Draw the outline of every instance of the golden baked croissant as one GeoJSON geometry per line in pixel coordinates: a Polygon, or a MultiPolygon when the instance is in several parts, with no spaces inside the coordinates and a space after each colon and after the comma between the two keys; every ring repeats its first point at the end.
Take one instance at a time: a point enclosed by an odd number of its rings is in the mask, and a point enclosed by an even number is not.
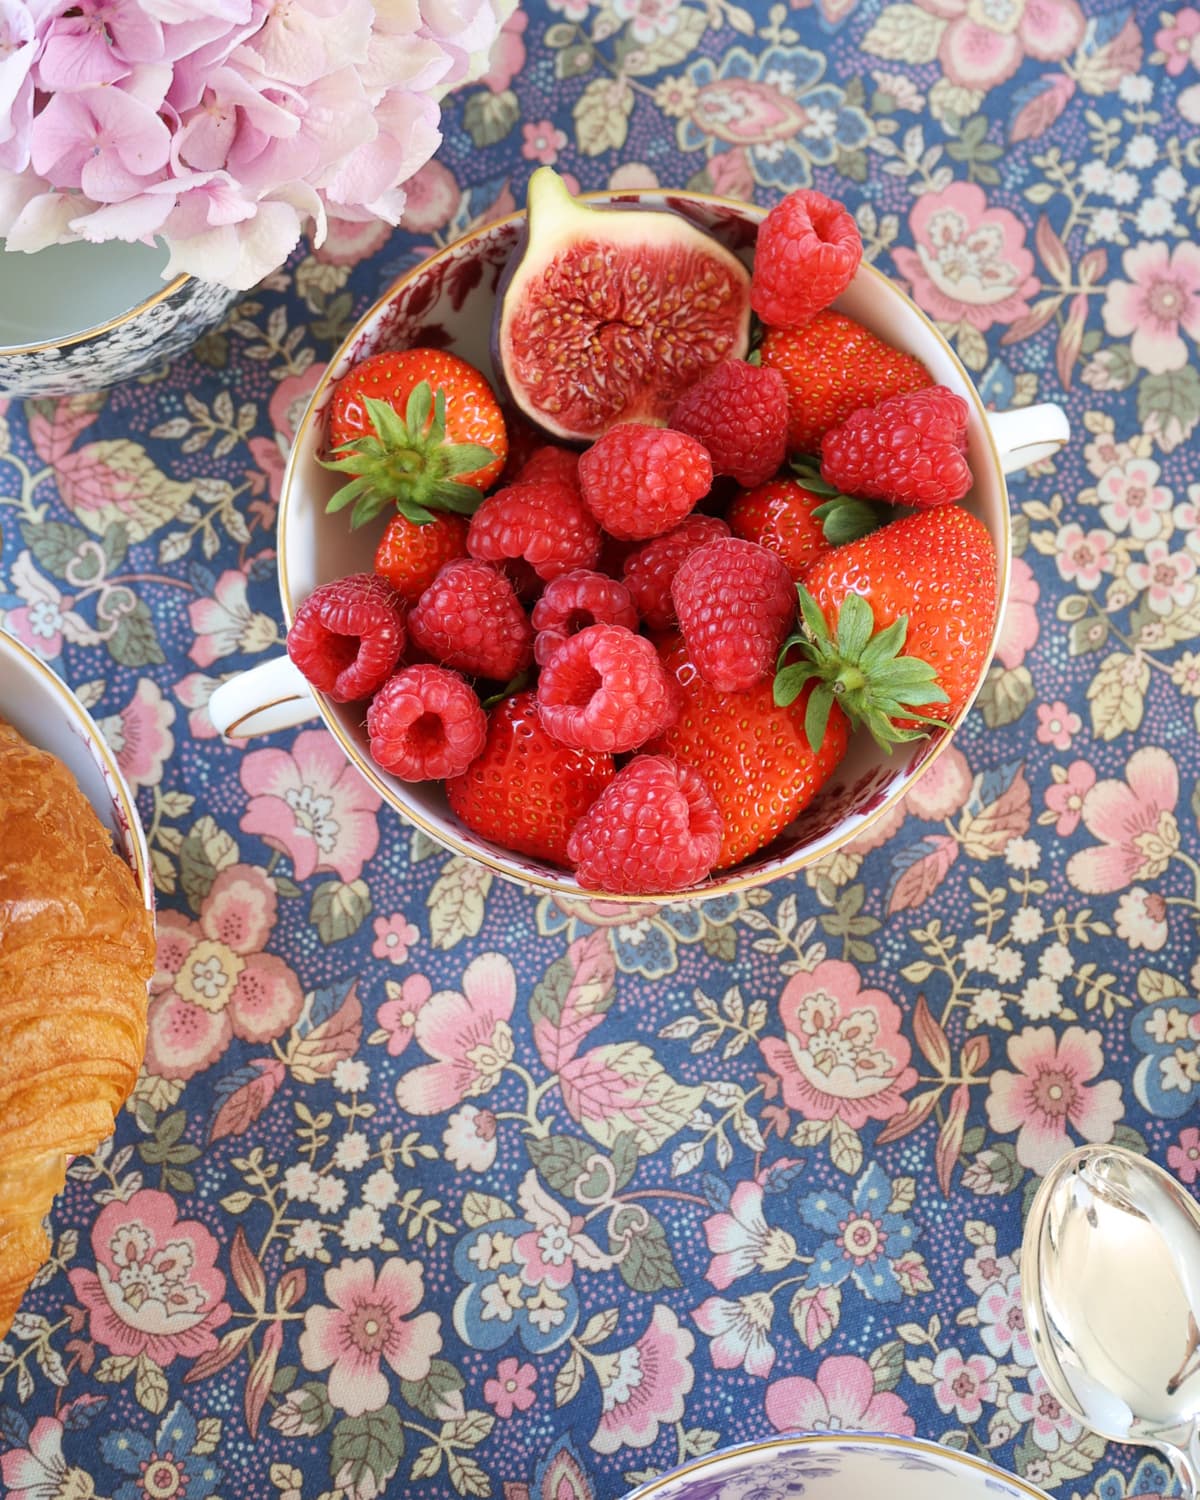
{"type": "Polygon", "coordinates": [[[132,871],[113,849],[109,835],[64,764],[0,720],[0,1338],[7,1330],[30,1280],[50,1252],[42,1222],[64,1181],[68,1156],[93,1152],[114,1130],[115,1118],[135,1082],[144,1050],[148,981],[154,969],[154,929],[132,871]]]}

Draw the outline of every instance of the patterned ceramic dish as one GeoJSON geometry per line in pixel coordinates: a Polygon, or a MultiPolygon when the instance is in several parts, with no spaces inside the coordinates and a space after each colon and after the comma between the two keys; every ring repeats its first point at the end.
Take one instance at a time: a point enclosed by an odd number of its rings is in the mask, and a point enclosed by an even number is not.
{"type": "Polygon", "coordinates": [[[1046,1500],[1044,1492],[984,1461],[923,1440],[889,1435],[858,1434],[795,1434],[730,1448],[699,1459],[661,1476],[632,1492],[625,1500],[800,1500],[833,1500],[885,1495],[891,1500],[987,1500],[990,1495],[1009,1500],[1046,1500]]]}
{"type": "Polygon", "coordinates": [[[0,397],[29,398],[105,389],[185,350],[205,332],[217,324],[238,293],[184,274],[164,283],[161,274],[167,255],[163,247],[113,242],[97,245],[78,243],[51,247],[33,254],[0,251],[0,397]]]}
{"type": "MultiPolygon", "coordinates": [[[[520,232],[522,215],[515,215],[485,226],[431,257],[394,284],[357,324],[330,363],[300,423],[283,481],[279,512],[278,557],[283,613],[289,626],[297,607],[315,587],[333,578],[371,568],[377,528],[352,532],[344,515],[325,513],[338,478],[320,466],[325,416],[334,382],[356,362],[373,353],[431,343],[449,348],[490,373],[489,338],[497,281],[520,232]]],[[[936,328],[904,293],[866,264],[836,305],[889,341],[920,356],[937,379],[966,396],[970,407],[969,454],[976,482],[966,503],[986,522],[996,545],[1002,615],[1009,580],[1011,543],[1005,474],[1054,452],[1068,437],[1066,416],[1054,405],[988,415],[963,366],[936,328]]],[[[245,736],[293,726],[319,713],[355,765],[390,805],[444,845],[484,863],[502,875],[540,888],[578,895],[581,888],[564,870],[513,853],[472,833],[451,814],[440,787],[400,782],[371,762],[361,716],[312,692],[284,655],[222,685],[209,704],[214,721],[225,734],[245,736]]],[[[888,811],[944,746],[968,709],[964,708],[947,733],[886,757],[865,734],[857,736],[834,779],[799,820],[768,848],[733,870],[716,877],[697,894],[708,896],[785,876],[835,850],[888,811]]],[[[715,235],[749,262],[764,210],[749,204],[683,193],[629,192],[590,194],[591,200],[671,208],[715,235]]],[[[644,900],[679,900],[678,892],[644,900]]]]}
{"type": "Polygon", "coordinates": [[[114,845],[134,870],[147,910],[154,910],[154,890],[147,847],[133,795],[97,725],[68,687],[35,655],[4,631],[0,631],[0,715],[31,743],[57,756],[67,767],[113,837],[114,845]]]}

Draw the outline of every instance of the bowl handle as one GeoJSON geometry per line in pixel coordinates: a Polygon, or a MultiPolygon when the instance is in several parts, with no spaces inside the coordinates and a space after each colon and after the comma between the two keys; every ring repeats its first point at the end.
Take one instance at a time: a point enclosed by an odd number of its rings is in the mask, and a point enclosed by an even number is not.
{"type": "Polygon", "coordinates": [[[1005,475],[1021,470],[1054,454],[1069,441],[1070,434],[1069,421],[1064,410],[1055,403],[1041,403],[1026,407],[987,414],[987,419],[999,457],[1002,471],[1005,475]]]}
{"type": "Polygon", "coordinates": [[[219,734],[230,737],[247,737],[295,727],[315,717],[318,709],[308,683],[287,655],[280,655],[223,681],[211,696],[208,706],[210,716],[219,734]]]}

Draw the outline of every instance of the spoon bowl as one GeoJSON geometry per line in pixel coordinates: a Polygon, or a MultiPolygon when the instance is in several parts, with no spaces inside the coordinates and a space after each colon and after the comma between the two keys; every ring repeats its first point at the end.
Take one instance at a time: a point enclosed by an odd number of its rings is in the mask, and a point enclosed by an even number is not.
{"type": "Polygon", "coordinates": [[[1028,1214],[1022,1252],[1022,1283],[1025,1317],[1037,1363],[1058,1402],[1106,1439],[1158,1448],[1172,1464],[1185,1494],[1195,1500],[1200,1490],[1200,1206],[1171,1175],[1145,1158],[1116,1146],[1085,1146],[1064,1157],[1044,1179],[1028,1214]]]}

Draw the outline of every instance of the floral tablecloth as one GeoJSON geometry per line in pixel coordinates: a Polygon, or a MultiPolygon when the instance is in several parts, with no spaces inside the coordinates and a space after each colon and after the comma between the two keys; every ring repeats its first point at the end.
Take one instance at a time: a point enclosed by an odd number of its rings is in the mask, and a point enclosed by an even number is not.
{"type": "Polygon", "coordinates": [[[549,0],[512,19],[485,83],[448,100],[443,150],[413,183],[407,233],[345,226],[266,282],[188,356],[108,395],[9,406],[0,425],[0,619],[78,687],[137,788],[159,891],[159,955],[145,1072],[111,1149],[76,1161],[53,1217],[54,1255],[0,1349],[0,1488],[15,1500],[276,1500],[430,1494],[529,1500],[604,1498],[711,1448],[789,1427],[889,1429],[984,1453],[1058,1493],[1110,1500],[1165,1489],[1164,1468],[1082,1433],[1041,1385],[1018,1310],[1022,1210],[1043,1171],[1073,1142],[1116,1140],[1164,1161],[1189,1187],[1200,1177],[1199,714],[1200,249],[1200,10],[1061,0],[837,0],[746,8],[729,0],[549,0]],[[899,815],[807,875],[737,897],[658,910],[571,904],[508,885],[431,844],[386,812],[318,727],[242,749],[214,738],[205,703],[218,680],[280,648],[273,526],[285,448],[318,373],[355,315],[399,272],[481,219],[513,209],[535,164],[554,163],[581,187],[680,185],[768,202],[810,182],[852,204],[868,250],[946,330],[993,406],[1063,401],[1077,433],[1069,452],[1012,485],[1017,557],[1004,637],[976,711],[899,815]]]}

